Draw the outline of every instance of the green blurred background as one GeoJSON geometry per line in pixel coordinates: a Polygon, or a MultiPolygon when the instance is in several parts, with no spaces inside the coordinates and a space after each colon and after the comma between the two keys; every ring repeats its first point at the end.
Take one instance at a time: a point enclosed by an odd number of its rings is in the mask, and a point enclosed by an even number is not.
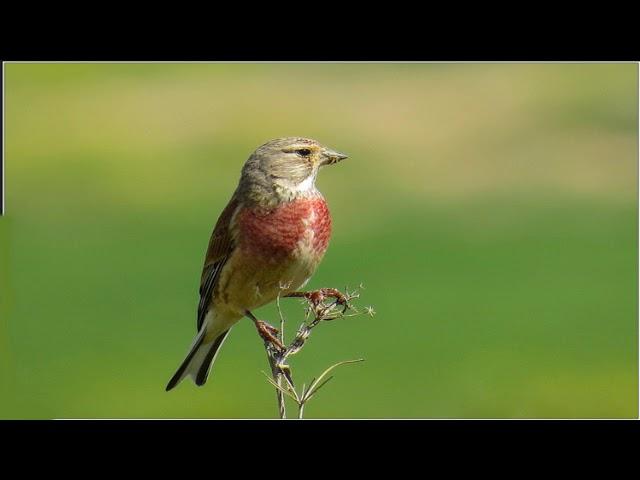
{"type": "MultiPolygon", "coordinates": [[[[267,369],[264,351],[250,321],[241,321],[227,340],[207,385],[200,390],[187,381],[168,394],[163,389],[192,341],[202,260],[213,224],[236,186],[241,164],[258,145],[277,136],[309,136],[350,155],[348,160],[321,173],[318,184],[328,200],[334,219],[334,233],[326,258],[308,287],[365,285],[360,305],[373,305],[378,314],[319,326],[300,356],[293,358],[294,374],[301,383],[336,361],[365,357],[366,363],[342,367],[304,411],[309,418],[547,418],[636,417],[638,413],[637,193],[638,115],[638,66],[631,64],[6,64],[5,69],[6,215],[0,219],[0,418],[275,418],[275,394],[260,372],[267,369]]],[[[291,299],[285,306],[290,331],[299,324],[302,308],[291,299]]],[[[275,308],[265,306],[258,315],[275,323],[275,308]]]]}

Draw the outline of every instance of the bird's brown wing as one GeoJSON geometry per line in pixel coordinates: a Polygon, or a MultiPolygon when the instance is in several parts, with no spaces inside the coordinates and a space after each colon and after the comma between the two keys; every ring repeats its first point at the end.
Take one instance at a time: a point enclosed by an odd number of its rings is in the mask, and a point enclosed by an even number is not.
{"type": "Polygon", "coordinates": [[[223,211],[217,221],[211,236],[205,258],[201,279],[200,290],[200,301],[198,306],[197,321],[197,330],[199,331],[202,326],[212,300],[213,292],[221,271],[225,263],[233,251],[234,246],[231,231],[231,221],[235,212],[238,207],[238,203],[234,196],[223,211]]]}

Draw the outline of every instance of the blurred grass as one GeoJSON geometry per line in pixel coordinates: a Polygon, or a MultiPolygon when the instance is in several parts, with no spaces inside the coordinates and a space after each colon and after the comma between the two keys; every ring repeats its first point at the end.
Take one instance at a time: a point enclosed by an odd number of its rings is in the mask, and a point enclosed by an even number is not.
{"type": "MultiPolygon", "coordinates": [[[[167,395],[162,389],[184,355],[194,333],[200,265],[212,226],[235,186],[241,164],[255,147],[272,137],[305,134],[350,154],[349,160],[322,172],[319,183],[334,215],[334,234],[326,258],[309,286],[366,286],[362,302],[374,305],[378,315],[319,327],[295,366],[298,381],[307,380],[334,361],[365,356],[366,363],[342,369],[309,406],[306,415],[319,418],[498,417],[636,417],[638,413],[637,244],[637,65],[567,65],[165,64],[9,65],[5,65],[7,213],[0,221],[1,324],[0,418],[114,417],[274,417],[274,393],[260,373],[267,363],[251,325],[240,321],[226,343],[205,389],[186,384],[167,395]]],[[[294,329],[301,314],[294,300],[285,307],[294,329]]],[[[262,318],[275,318],[273,306],[260,311],[262,318]]]]}

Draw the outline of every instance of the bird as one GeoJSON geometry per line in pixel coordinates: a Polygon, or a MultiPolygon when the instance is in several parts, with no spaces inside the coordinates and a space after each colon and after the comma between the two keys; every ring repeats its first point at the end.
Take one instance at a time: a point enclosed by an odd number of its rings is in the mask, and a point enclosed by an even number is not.
{"type": "Polygon", "coordinates": [[[237,187],[215,224],[208,245],[201,274],[197,312],[196,334],[185,358],[166,386],[168,392],[189,376],[198,387],[205,384],[220,348],[234,325],[245,316],[252,320],[262,338],[280,348],[285,348],[274,334],[278,330],[255,317],[252,311],[273,301],[279,296],[300,296],[299,290],[305,286],[322,260],[327,249],[332,229],[332,222],[327,203],[315,184],[319,170],[326,166],[335,164],[349,157],[310,138],[298,137],[284,137],[271,140],[258,147],[244,163],[237,187]]]}

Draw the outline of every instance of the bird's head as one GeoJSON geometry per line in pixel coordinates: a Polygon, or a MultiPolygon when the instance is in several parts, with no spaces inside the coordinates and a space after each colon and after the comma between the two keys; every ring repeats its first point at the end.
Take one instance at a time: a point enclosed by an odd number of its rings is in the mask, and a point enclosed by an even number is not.
{"type": "Polygon", "coordinates": [[[264,193],[264,187],[286,200],[307,194],[315,191],[315,180],[319,169],[324,166],[334,164],[348,157],[347,156],[324,146],[312,139],[297,137],[289,137],[272,140],[257,148],[244,165],[240,185],[255,186],[264,193]]]}

